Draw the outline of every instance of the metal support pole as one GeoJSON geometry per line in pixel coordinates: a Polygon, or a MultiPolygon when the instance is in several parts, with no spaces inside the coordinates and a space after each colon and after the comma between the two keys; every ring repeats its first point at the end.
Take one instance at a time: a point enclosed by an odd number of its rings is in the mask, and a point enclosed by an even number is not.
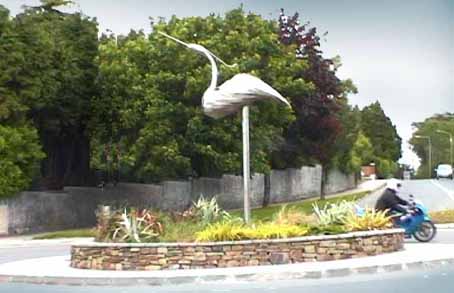
{"type": "Polygon", "coordinates": [[[250,159],[249,136],[249,106],[244,106],[242,110],[242,123],[243,145],[243,184],[244,206],[244,220],[246,224],[250,224],[250,200],[249,196],[250,184],[250,159]]]}

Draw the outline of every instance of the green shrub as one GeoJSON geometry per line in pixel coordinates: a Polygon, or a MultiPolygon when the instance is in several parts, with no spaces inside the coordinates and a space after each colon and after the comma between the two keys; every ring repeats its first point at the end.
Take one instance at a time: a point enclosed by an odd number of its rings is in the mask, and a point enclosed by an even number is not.
{"type": "Polygon", "coordinates": [[[309,227],[298,225],[284,224],[268,223],[259,224],[255,227],[251,227],[245,228],[245,239],[277,239],[284,238],[299,237],[307,235],[309,231],[309,227]]]}
{"type": "Polygon", "coordinates": [[[373,209],[367,209],[363,215],[358,215],[352,212],[344,220],[344,224],[347,231],[358,231],[377,230],[386,229],[392,227],[391,217],[387,216],[387,211],[377,211],[373,209]]]}
{"type": "Polygon", "coordinates": [[[197,231],[200,231],[207,226],[201,223],[201,222],[190,219],[185,220],[179,219],[176,222],[172,217],[163,215],[160,219],[165,228],[163,233],[159,237],[159,242],[191,242],[195,241],[197,231]]]}
{"type": "Polygon", "coordinates": [[[0,126],[0,198],[6,196],[10,196],[28,187],[33,177],[36,173],[38,169],[38,163],[45,156],[40,147],[37,133],[35,129],[27,126],[21,127],[0,126]]]}
{"type": "Polygon", "coordinates": [[[326,225],[310,226],[309,234],[312,235],[334,235],[344,233],[346,232],[346,227],[342,224],[336,224],[332,225],[326,225]]]}
{"type": "Polygon", "coordinates": [[[272,239],[296,237],[304,236],[308,234],[309,228],[304,226],[287,224],[265,223],[261,223],[251,226],[245,226],[242,221],[236,220],[232,221],[225,221],[216,223],[209,225],[203,230],[196,233],[196,241],[221,241],[236,240],[259,239],[272,239]]]}
{"type": "Polygon", "coordinates": [[[196,233],[196,241],[222,241],[239,240],[246,239],[245,233],[245,226],[241,220],[232,220],[219,222],[213,224],[209,224],[205,229],[196,233]]]}

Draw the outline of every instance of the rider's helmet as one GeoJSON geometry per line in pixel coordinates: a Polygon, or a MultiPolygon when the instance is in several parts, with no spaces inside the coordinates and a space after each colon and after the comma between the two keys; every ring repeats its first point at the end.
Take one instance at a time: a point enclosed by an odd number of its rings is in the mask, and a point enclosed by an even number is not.
{"type": "Polygon", "coordinates": [[[394,178],[393,178],[387,181],[386,188],[390,189],[396,192],[398,191],[401,186],[402,186],[401,181],[394,178]]]}

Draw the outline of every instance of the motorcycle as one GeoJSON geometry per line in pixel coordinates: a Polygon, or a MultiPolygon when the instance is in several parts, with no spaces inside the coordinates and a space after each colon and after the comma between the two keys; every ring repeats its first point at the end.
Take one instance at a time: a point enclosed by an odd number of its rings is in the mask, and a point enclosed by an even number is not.
{"type": "Polygon", "coordinates": [[[428,210],[420,201],[414,200],[413,195],[410,196],[409,204],[410,203],[409,213],[405,215],[400,214],[393,217],[394,221],[394,224],[398,227],[405,229],[405,233],[406,237],[410,238],[413,236],[417,241],[422,242],[429,242],[436,236],[437,230],[429,215],[428,210]]]}

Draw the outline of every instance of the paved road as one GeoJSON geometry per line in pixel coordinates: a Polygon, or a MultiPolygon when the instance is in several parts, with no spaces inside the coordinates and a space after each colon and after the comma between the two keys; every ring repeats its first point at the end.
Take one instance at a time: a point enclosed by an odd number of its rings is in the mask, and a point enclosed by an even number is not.
{"type": "Polygon", "coordinates": [[[70,245],[47,245],[45,246],[39,246],[21,247],[13,248],[9,247],[9,248],[0,248],[0,264],[15,261],[23,260],[33,258],[68,255],[70,250],[70,245]]]}
{"type": "Polygon", "coordinates": [[[421,200],[429,209],[434,211],[439,210],[450,209],[454,209],[454,181],[447,179],[442,179],[438,180],[435,179],[431,180],[417,180],[403,181],[402,194],[413,194],[415,198],[421,200]]]}
{"type": "MultiPolygon", "coordinates": [[[[431,211],[450,209],[454,209],[454,180],[442,179],[438,180],[434,179],[432,180],[409,180],[403,181],[403,186],[401,192],[404,196],[409,194],[413,194],[415,198],[423,202],[429,209],[431,211]]],[[[376,192],[360,201],[360,205],[373,207],[380,193],[381,192],[376,192]]]]}
{"type": "Polygon", "coordinates": [[[434,270],[401,271],[392,273],[386,273],[370,275],[357,275],[348,277],[317,280],[301,280],[262,282],[250,282],[246,283],[236,282],[226,282],[210,283],[190,285],[178,285],[162,287],[79,287],[32,285],[16,284],[4,284],[0,286],[0,292],[17,293],[58,293],[62,292],[87,293],[124,293],[122,292],[134,293],[157,292],[155,293],[196,292],[207,293],[230,292],[278,292],[282,293],[286,292],[293,293],[301,292],[310,293],[328,293],[332,292],[341,293],[363,292],[372,293],[392,292],[401,293],[423,293],[427,292],[446,293],[450,293],[454,292],[454,266],[450,265],[434,270]]]}

